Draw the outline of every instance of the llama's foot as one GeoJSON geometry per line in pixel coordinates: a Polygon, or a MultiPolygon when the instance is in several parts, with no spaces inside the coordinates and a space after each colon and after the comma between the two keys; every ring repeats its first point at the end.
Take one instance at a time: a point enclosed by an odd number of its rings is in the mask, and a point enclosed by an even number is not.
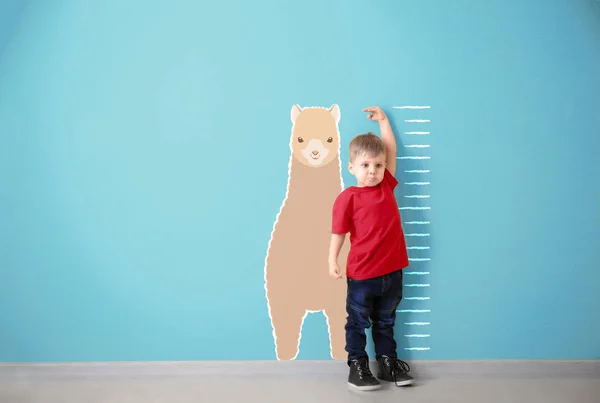
{"type": "Polygon", "coordinates": [[[342,304],[334,309],[328,309],[324,311],[327,318],[327,322],[329,327],[330,339],[330,347],[331,355],[334,360],[347,360],[347,353],[345,349],[346,340],[345,337],[345,330],[346,314],[345,305],[342,304]]]}
{"type": "Polygon", "coordinates": [[[306,310],[302,308],[290,306],[293,302],[289,300],[279,301],[276,305],[271,301],[271,320],[273,325],[277,360],[291,360],[295,359],[298,353],[301,328],[306,314],[306,310]]]}

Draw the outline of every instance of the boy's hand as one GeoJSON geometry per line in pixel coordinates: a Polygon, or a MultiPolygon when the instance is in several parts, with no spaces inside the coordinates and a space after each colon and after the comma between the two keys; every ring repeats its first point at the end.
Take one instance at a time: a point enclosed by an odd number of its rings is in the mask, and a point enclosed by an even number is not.
{"type": "Polygon", "coordinates": [[[382,136],[382,140],[384,144],[386,152],[386,169],[393,175],[395,174],[396,166],[396,159],[397,147],[392,128],[389,120],[381,108],[377,106],[364,108],[363,112],[369,112],[368,118],[379,123],[382,136]]]}
{"type": "Polygon", "coordinates": [[[336,263],[330,263],[329,266],[329,276],[335,279],[339,279],[342,278],[341,270],[340,269],[338,264],[336,263]]]}
{"type": "Polygon", "coordinates": [[[377,122],[383,121],[387,119],[386,115],[380,107],[376,106],[372,107],[364,108],[363,112],[369,112],[369,115],[367,116],[370,120],[379,121],[377,122]]]}

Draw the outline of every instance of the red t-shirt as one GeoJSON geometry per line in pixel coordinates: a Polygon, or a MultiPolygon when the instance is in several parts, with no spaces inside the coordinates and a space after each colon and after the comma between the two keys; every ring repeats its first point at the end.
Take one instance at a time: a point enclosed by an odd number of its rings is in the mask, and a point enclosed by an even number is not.
{"type": "Polygon", "coordinates": [[[399,181],[385,168],[384,178],[379,185],[371,187],[349,187],[339,194],[334,203],[333,209],[332,232],[336,234],[345,234],[349,232],[351,245],[346,266],[347,277],[352,279],[361,280],[381,276],[406,267],[409,263],[398,207],[393,191],[399,181]]]}

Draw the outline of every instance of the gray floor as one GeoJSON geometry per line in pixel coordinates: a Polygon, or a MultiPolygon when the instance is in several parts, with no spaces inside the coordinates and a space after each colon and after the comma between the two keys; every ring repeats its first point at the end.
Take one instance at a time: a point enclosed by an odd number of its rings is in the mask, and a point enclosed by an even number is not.
{"type": "Polygon", "coordinates": [[[375,392],[355,392],[350,390],[342,379],[330,376],[318,378],[286,379],[246,378],[237,376],[221,377],[175,379],[161,378],[150,379],[76,380],[6,381],[0,383],[0,402],[5,403],[143,403],[166,402],[170,403],[205,402],[250,402],[254,403],[339,402],[384,402],[401,401],[405,402],[508,403],[526,402],[531,403],[600,403],[600,380],[542,380],[463,380],[427,380],[408,388],[389,386],[375,392]]]}
{"type": "Polygon", "coordinates": [[[62,364],[18,364],[0,363],[0,403],[174,403],[201,402],[292,403],[385,402],[520,403],[600,403],[600,361],[422,361],[411,364],[416,381],[414,386],[402,389],[388,384],[381,390],[370,392],[356,392],[349,388],[346,382],[348,367],[344,362],[296,361],[292,362],[228,361],[212,362],[197,362],[68,363],[62,364]]]}

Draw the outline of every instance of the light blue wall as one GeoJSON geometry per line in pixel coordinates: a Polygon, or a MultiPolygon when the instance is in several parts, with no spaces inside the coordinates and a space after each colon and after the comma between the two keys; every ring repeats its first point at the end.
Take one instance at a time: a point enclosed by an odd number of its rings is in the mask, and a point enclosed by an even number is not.
{"type": "MultiPolygon", "coordinates": [[[[431,273],[409,281],[431,284],[426,288],[406,289],[406,295],[427,295],[431,300],[403,302],[402,308],[432,310],[401,318],[397,331],[401,348],[425,346],[430,350],[400,352],[410,359],[600,359],[600,158],[600,5],[595,0],[383,1],[378,2],[245,0],[154,2],[137,1],[32,1],[5,7],[0,42],[5,45],[0,61],[0,361],[245,360],[276,359],[264,291],[264,258],[273,223],[285,193],[289,157],[290,107],[340,105],[343,165],[347,160],[346,146],[353,135],[375,128],[360,110],[375,103],[384,107],[394,124],[402,156],[427,152],[431,198],[419,203],[432,210],[402,212],[406,219],[429,220],[430,262],[415,263],[412,269],[431,273]],[[429,118],[427,140],[402,134],[416,127],[404,119],[429,118]],[[432,324],[415,332],[429,338],[405,338],[405,321],[426,321],[432,324]],[[416,111],[391,108],[398,105],[430,105],[432,109],[416,111]],[[402,147],[424,141],[432,147],[424,151],[402,147]]],[[[306,319],[298,359],[329,359],[324,317],[315,313],[306,319]]],[[[400,159],[399,179],[404,183],[403,170],[421,163],[400,159]]],[[[397,194],[401,206],[413,189],[403,185],[397,194]]],[[[346,171],[344,183],[353,184],[346,171]]]]}

